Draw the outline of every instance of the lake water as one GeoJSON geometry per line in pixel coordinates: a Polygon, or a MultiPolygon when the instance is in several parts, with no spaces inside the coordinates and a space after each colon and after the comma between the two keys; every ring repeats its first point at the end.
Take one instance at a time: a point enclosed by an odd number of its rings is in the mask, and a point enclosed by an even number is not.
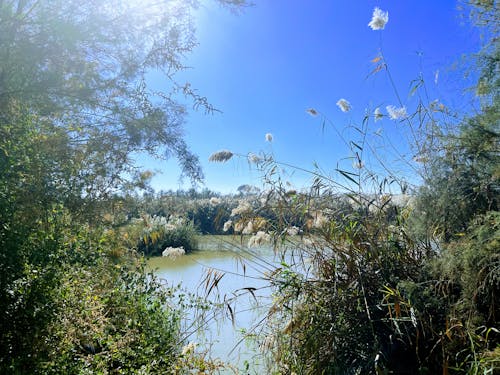
{"type": "Polygon", "coordinates": [[[187,341],[198,342],[198,351],[206,351],[211,358],[217,358],[235,365],[241,370],[246,360],[251,363],[252,373],[258,373],[262,359],[256,344],[250,340],[243,340],[243,332],[251,332],[262,327],[258,324],[270,303],[270,290],[267,282],[262,278],[263,272],[272,270],[272,265],[280,264],[271,247],[260,247],[250,251],[240,244],[247,242],[238,237],[226,236],[201,236],[199,250],[176,258],[160,257],[149,259],[148,264],[167,285],[175,286],[181,283],[185,290],[205,297],[209,291],[208,298],[216,302],[224,302],[225,307],[216,314],[211,313],[201,319],[192,312],[186,317],[186,327],[195,332],[187,341]],[[216,288],[209,289],[214,279],[221,277],[216,288]]]}

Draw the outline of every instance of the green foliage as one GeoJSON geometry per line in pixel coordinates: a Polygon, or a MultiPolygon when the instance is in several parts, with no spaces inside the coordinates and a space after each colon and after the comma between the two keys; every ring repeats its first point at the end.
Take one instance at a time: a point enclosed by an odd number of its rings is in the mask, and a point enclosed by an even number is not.
{"type": "Polygon", "coordinates": [[[162,255],[163,250],[168,247],[172,247],[176,248],[181,247],[187,252],[197,249],[197,238],[198,232],[191,222],[186,222],[180,218],[168,220],[165,217],[144,215],[141,219],[137,220],[127,228],[127,234],[132,242],[131,245],[136,247],[139,252],[147,256],[157,256],[162,255]]]}
{"type": "Polygon", "coordinates": [[[184,88],[172,79],[175,72],[183,68],[182,57],[195,46],[192,20],[190,14],[197,2],[182,2],[173,7],[167,2],[145,2],[139,6],[130,2],[114,1],[103,4],[98,1],[71,1],[33,2],[20,0],[1,4],[0,10],[0,60],[2,64],[0,70],[0,109],[2,122],[13,120],[11,108],[21,103],[38,115],[49,121],[70,139],[82,158],[86,158],[88,167],[81,169],[96,173],[98,178],[85,186],[102,189],[120,184],[119,172],[128,169],[131,165],[128,156],[132,151],[158,152],[177,157],[184,172],[196,181],[202,177],[197,157],[191,153],[182,137],[184,107],[172,99],[173,92],[183,90],[185,94],[193,99],[195,105],[204,105],[211,110],[205,99],[198,96],[188,86],[184,88]],[[158,94],[147,86],[145,76],[150,71],[161,72],[172,85],[170,92],[158,94]]]}
{"type": "Polygon", "coordinates": [[[460,303],[458,307],[464,311],[456,311],[464,316],[473,316],[479,322],[478,326],[482,325],[491,326],[500,317],[500,303],[498,299],[500,295],[500,255],[498,251],[500,247],[500,213],[496,211],[491,211],[486,214],[478,217],[472,222],[463,238],[449,244],[441,256],[436,261],[434,273],[442,279],[457,287],[457,299],[460,303]]]}
{"type": "MultiPolygon", "coordinates": [[[[455,213],[464,221],[445,222],[454,236],[441,244],[443,251],[438,253],[429,245],[435,238],[414,238],[416,218],[420,218],[423,198],[438,204],[423,194],[417,197],[416,206],[411,200],[405,205],[392,205],[389,194],[378,198],[352,193],[352,207],[329,203],[328,199],[311,198],[305,206],[302,200],[289,200],[280,183],[273,185],[278,201],[272,201],[287,213],[302,212],[302,232],[308,244],[290,244],[299,250],[283,255],[285,262],[268,277],[275,291],[274,303],[268,314],[268,330],[260,344],[271,352],[270,369],[278,373],[294,372],[303,374],[408,373],[432,374],[441,372],[470,373],[477,371],[490,371],[498,364],[497,349],[499,344],[498,317],[499,274],[499,214],[491,209],[496,204],[497,194],[489,194],[494,186],[482,183],[489,181],[497,165],[491,163],[495,148],[495,134],[479,131],[483,153],[476,154],[484,177],[467,181],[482,200],[467,202],[469,211],[455,213]],[[308,217],[316,218],[308,231],[308,217]]],[[[453,194],[462,194],[462,189],[448,191],[447,200],[439,201],[448,212],[455,214],[453,194]]],[[[281,220],[268,224],[280,238],[287,224],[286,217],[277,213],[281,220]]],[[[470,137],[459,146],[475,143],[470,137]]],[[[457,162],[455,168],[467,168],[457,162]]],[[[429,233],[437,228],[429,224],[429,233]]],[[[462,155],[471,152],[462,148],[462,155]]],[[[451,167],[450,174],[457,172],[451,167]]]]}
{"type": "Polygon", "coordinates": [[[186,215],[188,219],[192,221],[202,234],[224,234],[223,227],[224,223],[229,220],[231,210],[229,201],[225,200],[219,203],[199,202],[192,207],[188,206],[186,215]]]}
{"type": "Polygon", "coordinates": [[[500,346],[500,331],[497,330],[499,313],[498,298],[500,291],[499,224],[499,212],[493,211],[475,218],[463,236],[447,245],[440,256],[427,262],[418,282],[406,281],[399,283],[399,290],[409,300],[419,321],[420,336],[426,338],[419,343],[420,355],[437,368],[440,365],[460,373],[491,372],[500,361],[493,353],[500,346]]]}
{"type": "Polygon", "coordinates": [[[482,214],[488,211],[499,209],[500,183],[500,155],[498,151],[500,142],[500,101],[493,106],[486,107],[483,112],[465,121],[457,135],[448,134],[442,138],[442,150],[438,150],[430,162],[430,172],[426,179],[426,183],[421,189],[417,203],[420,215],[417,217],[432,235],[441,235],[446,242],[461,235],[475,215],[482,214]]]}
{"type": "Polygon", "coordinates": [[[117,264],[112,268],[106,265],[97,264],[90,267],[72,268],[62,283],[57,301],[63,305],[57,317],[48,328],[48,334],[45,338],[48,345],[47,359],[41,365],[42,371],[49,373],[80,373],[84,372],[97,373],[119,372],[124,373],[165,373],[171,368],[179,354],[179,329],[180,311],[172,305],[171,291],[163,289],[142,270],[117,264]],[[98,282],[90,280],[97,277],[98,282]]]}
{"type": "Polygon", "coordinates": [[[113,233],[71,223],[72,218],[66,210],[54,209],[45,222],[40,225],[21,246],[19,252],[23,257],[23,265],[2,289],[5,296],[2,300],[1,327],[3,333],[0,342],[0,369],[2,373],[72,373],[95,372],[106,373],[121,369],[127,373],[142,371],[148,373],[166,372],[172,365],[180,349],[179,330],[180,309],[173,302],[173,291],[162,289],[152,276],[144,271],[144,265],[136,260],[135,256],[120,246],[113,233]]]}

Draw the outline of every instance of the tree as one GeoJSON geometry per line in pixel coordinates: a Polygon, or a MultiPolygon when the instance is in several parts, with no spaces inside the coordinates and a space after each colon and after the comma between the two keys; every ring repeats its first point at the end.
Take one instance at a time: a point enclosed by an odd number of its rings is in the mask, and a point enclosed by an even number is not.
{"type": "Polygon", "coordinates": [[[500,17],[499,7],[494,5],[495,1],[475,1],[470,9],[473,18],[483,29],[486,38],[484,46],[474,59],[471,69],[477,77],[476,92],[480,107],[477,112],[464,118],[455,131],[439,134],[439,142],[433,146],[432,153],[428,164],[429,172],[420,193],[419,206],[423,226],[432,233],[441,235],[446,243],[462,234],[475,216],[499,209],[500,181],[500,71],[498,67],[500,60],[500,45],[497,34],[500,17]]]}
{"type": "MultiPolygon", "coordinates": [[[[183,85],[175,80],[175,73],[183,68],[183,58],[196,44],[192,11],[198,6],[198,1],[99,1],[61,1],[18,0],[0,2],[0,124],[14,123],[18,107],[40,117],[36,121],[50,122],[55,131],[64,132],[72,152],[71,159],[79,159],[88,166],[75,181],[64,181],[74,190],[77,186],[80,194],[98,195],[108,190],[117,188],[132,165],[129,155],[133,152],[143,151],[177,157],[184,173],[194,181],[199,181],[203,176],[196,157],[189,149],[182,136],[185,108],[178,100],[182,94],[191,99],[194,106],[209,111],[213,110],[208,101],[187,84],[183,85]],[[148,75],[153,73],[165,80],[166,91],[158,92],[150,87],[148,75]],[[95,180],[81,182],[90,171],[94,172],[95,180]]],[[[241,0],[221,0],[220,4],[236,9],[246,4],[241,0]]]]}

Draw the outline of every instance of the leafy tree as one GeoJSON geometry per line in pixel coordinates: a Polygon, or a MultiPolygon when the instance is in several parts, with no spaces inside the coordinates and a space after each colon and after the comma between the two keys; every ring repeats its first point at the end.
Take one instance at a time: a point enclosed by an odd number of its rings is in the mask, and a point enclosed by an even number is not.
{"type": "Polygon", "coordinates": [[[477,215],[499,209],[500,179],[500,155],[498,151],[500,144],[500,103],[497,97],[497,104],[486,107],[480,114],[465,120],[457,135],[449,134],[442,139],[442,149],[436,152],[430,163],[430,173],[427,177],[424,187],[420,190],[419,209],[425,226],[432,233],[442,235],[445,242],[462,235],[471,220],[477,215]]]}
{"type": "MultiPolygon", "coordinates": [[[[130,152],[143,151],[177,157],[184,173],[196,182],[203,177],[196,157],[189,149],[182,136],[185,108],[178,100],[180,94],[189,97],[195,107],[201,107],[208,111],[213,110],[208,101],[187,84],[181,84],[175,80],[175,73],[184,68],[182,58],[196,45],[192,12],[198,5],[197,1],[91,1],[39,1],[19,0],[0,3],[0,124],[15,123],[18,108],[22,107],[40,117],[36,120],[50,123],[53,127],[48,137],[58,132],[67,137],[67,145],[74,154],[71,160],[80,159],[86,167],[80,169],[80,174],[72,177],[74,181],[59,181],[77,194],[99,196],[110,190],[116,190],[123,181],[124,172],[130,172],[131,163],[130,152]],[[151,77],[164,80],[165,91],[160,92],[150,87],[151,77]]],[[[219,2],[234,9],[245,4],[240,0],[224,0],[219,2]]]]}

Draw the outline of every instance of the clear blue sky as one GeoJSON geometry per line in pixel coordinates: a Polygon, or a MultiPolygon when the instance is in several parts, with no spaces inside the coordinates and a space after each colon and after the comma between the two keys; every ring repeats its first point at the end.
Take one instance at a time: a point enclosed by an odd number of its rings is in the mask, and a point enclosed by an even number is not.
{"type": "MultiPolygon", "coordinates": [[[[208,189],[233,193],[240,184],[260,184],[260,174],[250,169],[245,159],[234,159],[224,164],[208,163],[209,156],[217,150],[226,149],[243,154],[250,152],[272,152],[277,160],[309,169],[317,162],[327,174],[337,167],[353,168],[349,150],[338,137],[338,131],[347,139],[360,138],[351,126],[361,126],[366,109],[381,108],[385,115],[387,105],[399,105],[387,75],[384,71],[366,78],[376,65],[372,61],[382,50],[402,101],[410,114],[416,107],[416,97],[409,96],[410,82],[422,72],[427,84],[430,99],[436,99],[452,108],[463,105],[461,71],[452,68],[462,54],[479,50],[479,35],[457,8],[458,2],[449,0],[389,1],[317,0],[256,0],[255,5],[237,16],[209,1],[197,13],[197,33],[199,45],[186,59],[186,65],[193,67],[177,75],[179,81],[187,81],[222,112],[211,115],[190,111],[186,124],[186,138],[191,148],[200,158],[206,176],[205,185],[208,189]],[[374,31],[368,26],[375,6],[389,12],[389,20],[384,30],[374,31]],[[322,127],[322,117],[311,117],[305,110],[312,107],[323,113],[334,124],[322,127]],[[341,97],[351,102],[352,110],[344,114],[335,104],[341,97]],[[272,144],[265,141],[265,133],[272,133],[274,138],[272,144]]],[[[405,124],[384,117],[381,121],[368,123],[368,132],[375,146],[386,147],[381,151],[383,161],[397,169],[397,152],[387,146],[389,141],[401,155],[411,158],[412,151],[407,148],[408,129],[405,124]],[[384,137],[372,135],[377,131],[384,137]]],[[[140,158],[142,165],[160,172],[151,183],[156,190],[190,188],[189,182],[179,186],[179,171],[174,160],[163,162],[140,158]]],[[[299,189],[311,180],[298,172],[291,180],[299,189]]],[[[366,154],[366,165],[374,167],[375,161],[366,154]]]]}

